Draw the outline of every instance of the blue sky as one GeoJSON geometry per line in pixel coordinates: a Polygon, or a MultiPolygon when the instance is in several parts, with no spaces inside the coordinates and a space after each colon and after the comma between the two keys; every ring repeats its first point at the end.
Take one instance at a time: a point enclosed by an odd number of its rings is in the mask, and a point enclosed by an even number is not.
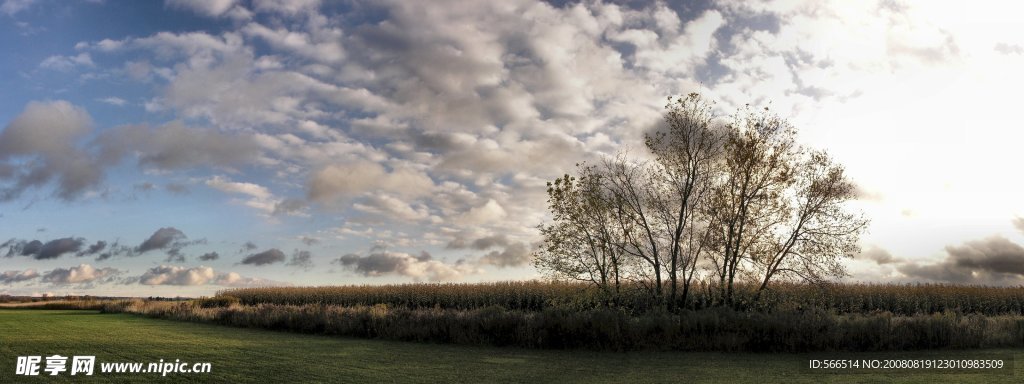
{"type": "Polygon", "coordinates": [[[0,293],[23,294],[206,295],[224,287],[278,284],[304,285],[525,279],[539,277],[528,261],[545,214],[544,183],[572,170],[575,163],[641,147],[642,133],[659,122],[665,96],[699,91],[717,101],[723,115],[744,104],[768,105],[795,124],[808,145],[830,150],[864,192],[855,204],[872,218],[871,232],[862,239],[864,253],[848,263],[854,281],[949,281],[1017,285],[1024,273],[999,268],[996,261],[1024,262],[1024,213],[1013,155],[1021,138],[1014,103],[1024,45],[1016,11],[995,3],[964,10],[928,2],[699,2],[685,6],[655,2],[411,2],[214,0],[120,1],[5,0],[0,5],[0,141],[0,293]]]}

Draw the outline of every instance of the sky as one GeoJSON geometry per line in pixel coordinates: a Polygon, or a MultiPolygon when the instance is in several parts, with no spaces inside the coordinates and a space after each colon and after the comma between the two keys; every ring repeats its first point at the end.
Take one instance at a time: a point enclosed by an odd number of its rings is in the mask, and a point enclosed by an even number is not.
{"type": "Polygon", "coordinates": [[[1014,3],[981,1],[966,9],[954,2],[850,1],[621,1],[399,1],[237,0],[95,1],[2,0],[0,12],[0,295],[76,294],[150,296],[204,296],[229,287],[519,280],[540,277],[529,261],[546,215],[545,183],[574,170],[575,164],[624,151],[642,151],[642,134],[661,123],[666,96],[698,92],[714,101],[721,117],[744,105],[767,106],[796,126],[803,144],[828,151],[858,186],[859,199],[850,204],[872,220],[860,254],[847,262],[853,282],[948,282],[1013,286],[1024,282],[1024,180],[1018,172],[1022,134],[1018,101],[1024,63],[1024,26],[1014,3]]]}

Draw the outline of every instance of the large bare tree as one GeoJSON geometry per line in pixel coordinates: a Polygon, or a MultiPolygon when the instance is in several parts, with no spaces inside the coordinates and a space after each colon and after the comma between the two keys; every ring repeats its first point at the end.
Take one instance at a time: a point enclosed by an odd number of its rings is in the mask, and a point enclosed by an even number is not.
{"type": "Polygon", "coordinates": [[[660,223],[660,234],[668,246],[666,254],[669,285],[669,305],[674,306],[677,302],[681,273],[683,293],[681,301],[686,302],[691,280],[695,274],[699,258],[706,248],[708,226],[702,224],[705,220],[701,217],[699,208],[706,203],[713,183],[720,173],[719,163],[723,136],[713,128],[713,105],[694,92],[684,97],[669,98],[666,106],[665,127],[645,136],[645,145],[655,158],[650,181],[657,191],[652,200],[660,223]]]}
{"type": "Polygon", "coordinates": [[[621,265],[620,228],[615,225],[615,205],[608,191],[606,175],[595,166],[580,164],[578,177],[565,175],[548,184],[548,203],[553,223],[539,227],[544,240],[542,247],[535,255],[534,264],[539,270],[547,272],[554,277],[588,282],[594,284],[611,297],[617,297],[621,286],[621,265]]]}
{"type": "Polygon", "coordinates": [[[795,279],[818,282],[844,273],[840,258],[856,253],[858,239],[868,221],[846,210],[854,191],[841,166],[834,164],[825,152],[808,150],[796,143],[796,130],[785,120],[767,110],[741,109],[727,122],[716,127],[712,105],[695,94],[669,99],[664,127],[645,136],[645,145],[654,159],[642,162],[621,154],[592,165],[581,165],[577,177],[566,175],[549,184],[548,194],[553,223],[539,227],[546,243],[536,255],[535,266],[553,276],[591,282],[615,296],[624,282],[631,282],[648,291],[657,303],[665,303],[664,288],[667,276],[669,308],[685,303],[695,276],[717,277],[720,302],[732,304],[737,281],[753,282],[760,293],[774,280],[795,279]]]}
{"type": "Polygon", "coordinates": [[[740,267],[752,260],[752,255],[760,252],[772,230],[782,221],[787,208],[787,202],[783,197],[786,191],[795,181],[794,162],[799,158],[800,149],[795,140],[795,130],[784,120],[766,110],[758,112],[745,108],[737,112],[726,126],[722,163],[724,170],[713,191],[709,212],[715,231],[718,257],[713,258],[719,280],[720,297],[728,304],[732,301],[736,279],[741,273],[740,267]]]}
{"type": "Polygon", "coordinates": [[[868,222],[863,216],[852,213],[845,209],[846,203],[855,197],[855,187],[847,178],[842,167],[834,163],[824,151],[814,151],[809,153],[796,165],[795,182],[786,197],[789,201],[784,219],[769,240],[769,244],[763,248],[763,252],[754,256],[759,281],[758,294],[765,289],[773,279],[792,278],[813,282],[820,282],[829,277],[845,275],[845,269],[840,261],[842,257],[851,257],[859,251],[858,237],[866,228],[868,222]]]}

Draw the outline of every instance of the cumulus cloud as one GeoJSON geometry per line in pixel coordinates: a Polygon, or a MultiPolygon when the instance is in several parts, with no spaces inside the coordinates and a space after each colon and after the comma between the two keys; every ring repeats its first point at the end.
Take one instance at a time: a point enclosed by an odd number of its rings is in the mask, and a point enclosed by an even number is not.
{"type": "Polygon", "coordinates": [[[259,266],[282,262],[286,259],[284,252],[275,248],[246,256],[241,262],[241,264],[259,266]]]}
{"type": "Polygon", "coordinates": [[[84,52],[74,56],[64,56],[56,55],[48,57],[41,62],[38,67],[58,71],[69,71],[77,67],[82,66],[92,67],[95,66],[89,54],[84,52]]]}
{"type": "MultiPolygon", "coordinates": [[[[923,69],[958,62],[965,51],[944,27],[889,3],[859,3],[834,12],[831,4],[732,2],[681,6],[674,2],[578,2],[565,4],[520,0],[496,2],[382,2],[346,8],[347,15],[332,14],[317,1],[167,0],[166,6],[208,16],[249,20],[221,24],[215,31],[161,32],[148,36],[82,43],[73,57],[95,57],[100,64],[134,52],[141,55],[118,67],[127,77],[156,87],[146,109],[209,128],[189,127],[178,121],[162,126],[108,127],[87,147],[74,145],[89,135],[87,128],[61,136],[59,131],[38,135],[63,144],[51,148],[33,141],[32,150],[11,152],[8,131],[31,136],[34,130],[7,128],[0,144],[0,198],[13,199],[24,190],[67,179],[60,196],[73,197],[99,185],[104,167],[129,157],[154,174],[196,167],[217,168],[190,179],[189,183],[217,189],[266,215],[318,213],[323,205],[345,211],[346,225],[338,231],[372,240],[401,238],[419,245],[478,250],[477,265],[511,266],[524,264],[533,226],[544,219],[544,182],[572,168],[572,164],[639,142],[639,133],[661,118],[663,96],[704,89],[728,108],[784,95],[782,115],[813,109],[822,115],[857,115],[830,103],[845,104],[878,83],[893,84],[893,73],[921,73],[921,83],[932,83],[923,69]],[[837,45],[870,49],[830,49],[837,45]]],[[[337,261],[363,275],[430,275],[421,270],[442,261],[380,250],[337,261]]],[[[892,256],[870,250],[861,256],[879,263],[891,263],[892,256]]],[[[1002,42],[995,52],[1017,56],[1020,47],[1002,42]]],[[[858,190],[858,198],[882,203],[879,192],[858,190]]],[[[983,52],[993,56],[993,40],[986,40],[983,52]]],[[[837,137],[845,128],[812,137],[837,137]]],[[[287,262],[283,254],[271,262],[287,262]]]]}
{"type": "Polygon", "coordinates": [[[256,287],[279,286],[286,286],[291,284],[260,278],[250,277],[246,277],[234,272],[229,272],[227,273],[220,274],[213,280],[212,284],[229,287],[256,287]]]}
{"type": "Polygon", "coordinates": [[[431,281],[438,281],[457,280],[468,274],[477,273],[475,269],[463,262],[458,262],[454,264],[448,264],[435,259],[428,252],[421,252],[418,256],[400,252],[391,252],[379,249],[366,255],[345,254],[333,262],[345,268],[365,276],[372,277],[395,275],[411,277],[418,280],[423,279],[431,281]]]}
{"type": "Polygon", "coordinates": [[[14,200],[31,188],[39,188],[55,182],[55,196],[65,200],[72,200],[100,186],[107,168],[117,165],[126,156],[137,156],[139,166],[161,170],[181,170],[199,167],[229,168],[250,163],[260,151],[251,137],[189,127],[177,122],[154,128],[134,125],[117,127],[105,130],[90,142],[84,140],[92,130],[92,119],[85,109],[60,100],[47,102],[32,102],[0,132],[0,201],[14,200]]]}
{"type": "Polygon", "coordinates": [[[167,265],[162,265],[149,269],[139,277],[139,283],[145,285],[175,285],[182,286],[203,285],[216,277],[213,268],[203,266],[191,268],[167,265]]]}
{"type": "Polygon", "coordinates": [[[261,212],[263,216],[289,215],[302,216],[307,204],[302,200],[281,198],[272,193],[267,187],[254,183],[233,181],[224,176],[218,175],[206,180],[205,184],[210,187],[226,193],[247,196],[243,199],[233,199],[233,201],[257,210],[261,212]]]}
{"type": "Polygon", "coordinates": [[[54,285],[73,285],[71,284],[86,285],[104,283],[115,281],[117,277],[125,272],[112,268],[96,268],[88,264],[80,264],[79,266],[68,268],[57,268],[47,272],[42,275],[41,281],[45,283],[50,283],[54,285]]]}
{"type": "Polygon", "coordinates": [[[0,202],[19,197],[27,189],[40,187],[56,180],[56,195],[65,200],[71,200],[99,184],[102,178],[103,170],[100,164],[77,144],[91,131],[92,119],[86,111],[65,101],[31,102],[0,134],[0,182],[7,182],[6,186],[0,183],[0,202]]]}
{"type": "Polygon", "coordinates": [[[324,167],[313,173],[308,185],[308,197],[313,201],[328,202],[334,199],[342,199],[356,197],[364,193],[379,190],[393,191],[405,197],[412,197],[425,195],[430,193],[434,184],[432,179],[422,172],[409,168],[402,168],[389,170],[380,164],[364,161],[360,161],[349,164],[334,164],[324,167]]]}
{"type": "Polygon", "coordinates": [[[265,279],[242,276],[235,272],[217,273],[212,267],[201,266],[188,268],[188,267],[168,265],[161,265],[149,269],[137,278],[138,284],[150,285],[189,286],[214,285],[234,287],[277,286],[286,284],[265,279]]]}
{"type": "Polygon", "coordinates": [[[138,154],[138,165],[164,170],[177,170],[203,166],[223,168],[244,165],[254,159],[258,153],[258,148],[250,136],[227,134],[212,130],[189,127],[179,122],[173,122],[162,126],[152,128],[140,125],[130,125],[117,127],[104,131],[97,139],[97,145],[101,148],[105,161],[112,162],[129,154],[138,154]]]}
{"type": "Polygon", "coordinates": [[[0,274],[0,284],[9,285],[15,283],[32,280],[40,276],[36,270],[32,269],[27,269],[25,270],[14,270],[6,271],[0,274]]]}

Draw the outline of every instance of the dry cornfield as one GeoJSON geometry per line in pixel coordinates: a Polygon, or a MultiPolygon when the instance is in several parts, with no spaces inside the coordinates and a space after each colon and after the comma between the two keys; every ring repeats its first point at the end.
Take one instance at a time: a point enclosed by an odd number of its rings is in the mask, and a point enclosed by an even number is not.
{"type": "MultiPolygon", "coordinates": [[[[615,298],[593,287],[580,283],[527,281],[468,284],[423,284],[253,288],[231,289],[219,292],[217,296],[234,296],[244,305],[269,304],[298,305],[314,304],[348,306],[385,304],[393,308],[409,308],[474,309],[495,306],[511,310],[538,311],[550,308],[583,309],[616,306],[635,312],[644,312],[660,307],[644,290],[626,289],[615,298]]],[[[780,282],[757,298],[751,286],[742,286],[733,307],[745,311],[762,311],[820,309],[836,313],[858,313],[889,312],[899,315],[927,314],[949,312],[995,315],[1024,313],[1024,287],[993,287],[938,284],[842,284],[814,285],[780,282]]],[[[679,303],[681,308],[700,309],[716,306],[718,289],[712,284],[698,284],[685,303],[679,303]]]]}

